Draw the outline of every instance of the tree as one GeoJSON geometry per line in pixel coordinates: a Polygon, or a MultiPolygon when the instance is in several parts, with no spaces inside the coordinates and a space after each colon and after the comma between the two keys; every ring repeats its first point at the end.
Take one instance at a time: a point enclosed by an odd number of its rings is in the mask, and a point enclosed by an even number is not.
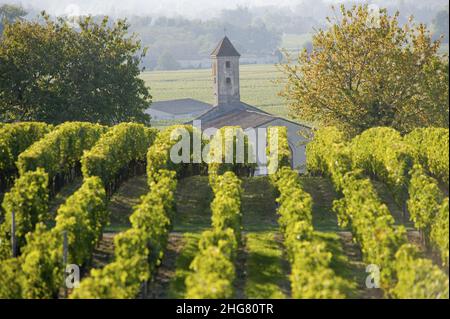
{"type": "Polygon", "coordinates": [[[253,16],[248,7],[237,6],[235,9],[225,9],[221,11],[220,15],[220,19],[222,23],[235,25],[236,26],[243,27],[251,25],[253,21],[253,16]]]}
{"type": "Polygon", "coordinates": [[[22,7],[13,5],[5,4],[1,6],[0,7],[0,35],[2,34],[4,27],[4,22],[13,22],[15,19],[24,17],[27,13],[22,7]]]}
{"type": "Polygon", "coordinates": [[[141,70],[139,65],[147,50],[141,50],[141,43],[133,36],[127,37],[128,27],[125,21],[120,20],[110,25],[107,17],[97,23],[90,17],[81,18],[74,27],[63,19],[53,21],[43,13],[44,23],[24,21],[17,21],[6,26],[0,48],[0,120],[13,121],[35,120],[56,123],[67,121],[86,121],[110,124],[126,121],[134,121],[148,123],[149,118],[143,111],[149,107],[151,100],[150,93],[143,80],[139,78],[141,70]]]}
{"type": "Polygon", "coordinates": [[[273,54],[276,58],[278,62],[278,63],[282,63],[284,59],[284,56],[281,50],[280,49],[276,49],[273,54]]]}
{"type": "Polygon", "coordinates": [[[155,69],[158,70],[176,70],[180,69],[180,65],[176,59],[169,53],[165,51],[158,59],[157,65],[155,69]]]}
{"type": "Polygon", "coordinates": [[[313,43],[310,41],[308,41],[304,43],[303,48],[304,50],[305,48],[307,52],[310,53],[313,51],[313,43]]]}
{"type": "Polygon", "coordinates": [[[448,127],[449,106],[448,101],[448,60],[438,55],[439,41],[432,41],[430,33],[423,24],[416,24],[412,19],[403,26],[398,25],[399,12],[390,17],[385,9],[371,11],[367,5],[360,5],[348,10],[342,5],[341,15],[333,20],[328,18],[331,27],[326,30],[320,30],[313,36],[313,47],[310,53],[306,50],[300,53],[296,64],[289,56],[289,62],[281,67],[288,79],[285,89],[281,94],[287,99],[293,115],[323,125],[335,125],[350,133],[358,133],[374,126],[386,126],[393,127],[402,132],[407,132],[415,127],[426,126],[439,126],[448,127]]]}

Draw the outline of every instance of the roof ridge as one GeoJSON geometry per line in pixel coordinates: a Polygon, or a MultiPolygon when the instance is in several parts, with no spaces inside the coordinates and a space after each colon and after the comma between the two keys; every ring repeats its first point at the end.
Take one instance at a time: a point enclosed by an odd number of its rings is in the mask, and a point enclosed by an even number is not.
{"type": "Polygon", "coordinates": [[[225,36],[219,43],[212,53],[211,52],[211,56],[215,57],[224,56],[237,56],[239,57],[240,55],[227,36],[225,36]]]}
{"type": "Polygon", "coordinates": [[[270,117],[274,117],[274,118],[278,116],[276,116],[262,111],[261,113],[259,110],[252,110],[246,109],[242,111],[245,111],[243,112],[254,113],[261,114],[261,115],[270,117]]]}
{"type": "Polygon", "coordinates": [[[273,116],[272,114],[265,111],[255,106],[253,106],[247,103],[241,101],[239,102],[245,106],[243,107],[245,107],[252,110],[263,113],[264,114],[270,115],[273,116]]]}

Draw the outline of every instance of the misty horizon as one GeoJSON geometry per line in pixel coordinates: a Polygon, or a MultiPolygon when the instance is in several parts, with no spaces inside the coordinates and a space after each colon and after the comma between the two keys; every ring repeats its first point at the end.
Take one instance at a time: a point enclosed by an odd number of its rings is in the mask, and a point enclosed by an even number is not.
{"type": "Polygon", "coordinates": [[[114,17],[141,16],[149,16],[158,17],[162,16],[173,17],[183,17],[191,19],[198,19],[205,20],[219,16],[222,11],[244,7],[252,9],[275,7],[280,8],[285,8],[291,10],[298,16],[309,16],[323,19],[329,12],[332,5],[337,5],[341,3],[360,3],[375,4],[381,7],[393,7],[412,4],[417,7],[443,7],[448,6],[447,0],[432,0],[420,3],[412,0],[393,1],[383,0],[368,1],[364,0],[254,0],[221,0],[217,1],[203,0],[190,1],[186,0],[166,0],[162,1],[150,0],[130,0],[126,2],[119,0],[99,0],[95,1],[83,0],[41,0],[37,1],[29,0],[0,0],[0,5],[5,4],[13,4],[20,5],[33,14],[33,12],[44,10],[52,15],[59,16],[88,15],[108,15],[114,17]]]}
{"type": "Polygon", "coordinates": [[[410,16],[414,16],[416,21],[426,24],[436,40],[444,34],[444,45],[441,52],[448,52],[448,33],[437,28],[435,21],[439,14],[448,9],[447,1],[443,0],[431,0],[424,2],[413,0],[234,0],[198,0],[194,1],[182,0],[165,0],[161,1],[149,0],[130,0],[126,2],[117,0],[99,0],[95,1],[81,0],[0,0],[0,5],[7,3],[22,6],[28,14],[24,17],[28,20],[38,19],[39,13],[44,10],[51,16],[74,17],[91,15],[96,17],[109,16],[112,20],[126,18],[129,25],[129,33],[137,35],[149,52],[142,61],[142,66],[149,70],[201,69],[210,67],[209,55],[220,39],[226,34],[232,40],[234,45],[242,55],[242,64],[273,64],[283,62],[283,51],[295,55],[303,49],[312,50],[312,36],[317,30],[327,28],[327,18],[339,15],[332,10],[333,5],[337,8],[343,2],[349,9],[353,4],[362,3],[381,8],[386,8],[391,15],[396,11],[400,12],[399,24],[406,23],[410,16]]]}

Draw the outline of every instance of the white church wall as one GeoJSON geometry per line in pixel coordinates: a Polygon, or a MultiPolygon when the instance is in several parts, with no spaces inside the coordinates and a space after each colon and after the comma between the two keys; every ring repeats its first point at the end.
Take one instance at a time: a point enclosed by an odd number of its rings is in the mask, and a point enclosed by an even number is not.
{"type": "Polygon", "coordinates": [[[282,126],[287,127],[288,135],[288,139],[290,146],[292,150],[293,164],[293,168],[303,173],[306,171],[306,146],[308,139],[300,134],[298,133],[305,130],[310,131],[310,129],[286,120],[280,119],[276,119],[259,127],[265,128],[273,126],[282,126]]]}

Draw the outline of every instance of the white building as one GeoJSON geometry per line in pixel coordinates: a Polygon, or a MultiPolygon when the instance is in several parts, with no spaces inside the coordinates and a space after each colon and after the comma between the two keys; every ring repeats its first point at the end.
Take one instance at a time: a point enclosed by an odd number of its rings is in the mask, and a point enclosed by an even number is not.
{"type": "MultiPolygon", "coordinates": [[[[263,128],[274,126],[287,126],[289,144],[292,154],[292,168],[303,171],[306,165],[306,145],[308,141],[306,137],[311,132],[311,128],[286,119],[269,114],[256,107],[246,104],[240,100],[240,84],[239,67],[240,55],[227,37],[224,37],[211,55],[215,103],[212,105],[191,99],[174,100],[153,103],[147,113],[151,115],[153,120],[191,120],[189,124],[193,123],[192,118],[196,121],[201,121],[202,130],[209,128],[220,128],[226,126],[238,126],[244,130],[263,128]]],[[[255,149],[261,162],[265,162],[265,149],[255,149]]],[[[261,171],[264,172],[264,165],[259,162],[261,171]]]]}
{"type": "MultiPolygon", "coordinates": [[[[311,128],[283,118],[272,115],[255,107],[245,103],[240,100],[240,92],[239,63],[240,55],[226,36],[218,45],[211,55],[214,86],[215,105],[210,109],[195,119],[197,121],[201,121],[202,130],[209,128],[220,128],[226,126],[238,126],[245,130],[262,128],[266,128],[272,126],[282,126],[287,127],[289,144],[292,154],[292,164],[293,168],[303,171],[306,163],[306,144],[308,141],[306,137],[310,132],[311,128]]],[[[258,154],[265,154],[265,150],[257,150],[258,154]]]]}

